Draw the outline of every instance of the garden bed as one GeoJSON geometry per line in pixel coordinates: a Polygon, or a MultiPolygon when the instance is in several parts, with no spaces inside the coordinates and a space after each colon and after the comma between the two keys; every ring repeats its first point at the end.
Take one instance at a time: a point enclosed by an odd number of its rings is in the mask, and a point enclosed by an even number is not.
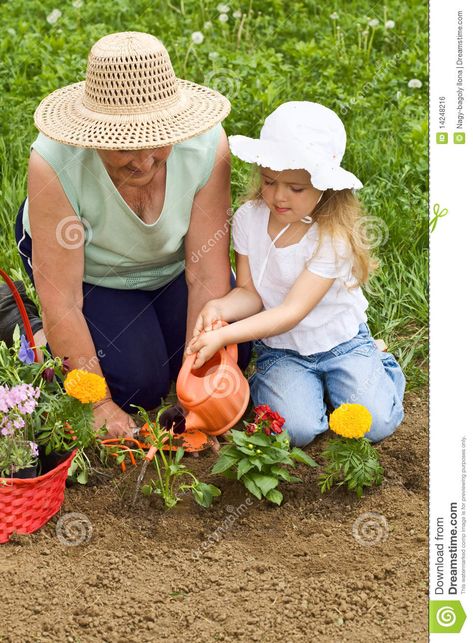
{"type": "MultiPolygon", "coordinates": [[[[378,448],[387,474],[381,487],[367,492],[361,500],[341,489],[322,496],[315,485],[316,471],[301,466],[302,484],[283,485],[285,501],[280,508],[249,498],[241,485],[207,473],[215,457],[211,452],[189,463],[203,480],[216,482],[223,492],[210,510],[201,509],[187,496],[174,511],[163,512],[157,498],[139,498],[136,507],[130,508],[138,470],[133,468],[109,478],[110,471],[92,481],[87,488],[76,486],[67,490],[61,516],[74,511],[86,515],[92,528],[83,532],[84,544],[69,547],[58,540],[54,519],[36,535],[15,537],[0,549],[4,590],[0,605],[1,643],[25,643],[29,641],[114,642],[133,640],[179,642],[190,639],[195,643],[214,641],[317,641],[322,643],[350,641],[425,641],[427,637],[427,528],[428,462],[427,393],[409,393],[406,400],[406,420],[396,433],[378,448]],[[380,532],[369,531],[355,540],[352,532],[356,519],[370,511],[380,515],[363,518],[378,521],[380,532]],[[370,546],[359,543],[359,538],[379,540],[370,546]]],[[[317,460],[326,438],[321,438],[307,450],[317,460]]]]}

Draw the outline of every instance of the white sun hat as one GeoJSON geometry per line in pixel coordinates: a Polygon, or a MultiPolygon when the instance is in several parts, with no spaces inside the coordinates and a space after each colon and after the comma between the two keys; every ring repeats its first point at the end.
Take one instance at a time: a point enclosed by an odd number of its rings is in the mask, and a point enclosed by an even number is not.
{"type": "Polygon", "coordinates": [[[35,111],[34,119],[36,127],[48,137],[62,143],[79,147],[114,150],[120,149],[139,150],[175,144],[205,132],[224,119],[231,110],[230,101],[217,91],[176,77],[167,51],[162,42],[152,35],[139,32],[125,32],[106,35],[93,45],[89,55],[85,80],[56,90],[43,99],[35,111]]]}
{"type": "Polygon", "coordinates": [[[281,105],[267,117],[262,127],[259,140],[240,135],[229,136],[229,142],[232,153],[242,160],[278,171],[293,169],[304,169],[309,172],[312,185],[319,190],[331,189],[335,190],[363,188],[363,185],[357,177],[340,166],[346,148],[346,132],[342,122],[335,112],[317,103],[306,101],[291,101],[281,105]]]}

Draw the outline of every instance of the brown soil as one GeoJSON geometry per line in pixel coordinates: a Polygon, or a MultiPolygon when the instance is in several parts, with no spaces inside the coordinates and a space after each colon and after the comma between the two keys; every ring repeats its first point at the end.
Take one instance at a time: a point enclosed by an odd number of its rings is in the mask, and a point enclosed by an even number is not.
{"type": "MultiPolygon", "coordinates": [[[[339,489],[322,497],[315,483],[316,471],[301,468],[303,483],[284,487],[285,502],[280,509],[248,498],[240,484],[220,478],[212,481],[222,488],[222,495],[211,510],[200,509],[186,496],[176,510],[163,513],[157,498],[140,498],[134,510],[129,507],[138,471],[130,467],[125,475],[97,479],[96,484],[68,489],[61,515],[77,511],[89,517],[93,530],[90,541],[78,546],[64,546],[56,536],[57,517],[35,535],[19,536],[0,548],[2,595],[0,602],[1,643],[21,643],[50,641],[91,642],[165,641],[169,643],[226,641],[301,642],[427,641],[427,530],[428,456],[426,394],[410,393],[406,401],[406,420],[393,436],[378,447],[387,474],[382,485],[359,498],[339,489]],[[381,515],[381,535],[369,530],[364,536],[374,544],[361,544],[351,533],[356,519],[369,511],[381,515]]],[[[188,462],[206,481],[214,455],[210,453],[188,462]]],[[[317,459],[326,437],[310,446],[309,451],[317,459]]]]}

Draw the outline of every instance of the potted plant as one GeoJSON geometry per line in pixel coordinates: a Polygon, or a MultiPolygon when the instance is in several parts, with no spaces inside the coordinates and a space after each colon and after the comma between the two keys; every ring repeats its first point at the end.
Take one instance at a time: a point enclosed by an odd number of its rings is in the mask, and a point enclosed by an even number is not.
{"type": "Polygon", "coordinates": [[[95,443],[97,436],[94,430],[92,403],[103,399],[106,394],[105,379],[99,375],[78,369],[70,371],[67,358],[52,357],[44,347],[39,348],[43,355],[43,362],[35,362],[33,351],[17,326],[12,347],[7,347],[4,342],[0,342],[0,379],[3,383],[3,402],[0,408],[0,427],[4,424],[0,453],[4,454],[3,471],[10,471],[9,463],[14,468],[18,466],[12,459],[18,460],[18,445],[23,443],[22,462],[27,462],[26,444],[32,441],[32,456],[39,450],[41,468],[39,473],[45,473],[67,458],[74,448],[77,452],[70,470],[81,483],[86,483],[90,464],[84,450],[95,443]]]}
{"type": "Polygon", "coordinates": [[[32,415],[37,405],[37,399],[40,394],[39,388],[26,384],[19,384],[10,388],[6,385],[0,385],[0,477],[7,477],[26,478],[35,477],[37,473],[39,451],[37,443],[33,441],[29,424],[32,415]]]}
{"type": "Polygon", "coordinates": [[[231,479],[236,479],[241,481],[249,492],[259,499],[263,498],[275,504],[280,505],[283,499],[283,494],[278,488],[280,482],[300,482],[301,480],[290,472],[297,462],[303,463],[311,467],[317,466],[315,461],[301,449],[295,447],[291,449],[288,433],[282,429],[285,421],[279,414],[266,405],[261,405],[254,408],[254,420],[250,423],[244,422],[245,431],[234,429],[230,431],[229,438],[230,443],[222,448],[219,453],[219,457],[212,470],[214,474],[221,473],[231,479]]]}

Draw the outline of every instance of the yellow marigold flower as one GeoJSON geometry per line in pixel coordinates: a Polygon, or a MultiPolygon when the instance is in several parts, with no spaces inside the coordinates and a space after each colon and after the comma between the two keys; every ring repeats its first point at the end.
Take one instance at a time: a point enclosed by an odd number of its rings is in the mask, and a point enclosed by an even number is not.
{"type": "Polygon", "coordinates": [[[104,378],[94,373],[79,369],[74,369],[68,373],[64,383],[65,389],[68,395],[77,399],[83,403],[95,403],[105,398],[106,394],[106,384],[104,378]]]}
{"type": "Polygon", "coordinates": [[[362,438],[369,430],[372,423],[372,416],[368,409],[362,405],[345,403],[340,406],[330,415],[329,422],[330,428],[336,433],[344,437],[351,438],[362,438]]]}

